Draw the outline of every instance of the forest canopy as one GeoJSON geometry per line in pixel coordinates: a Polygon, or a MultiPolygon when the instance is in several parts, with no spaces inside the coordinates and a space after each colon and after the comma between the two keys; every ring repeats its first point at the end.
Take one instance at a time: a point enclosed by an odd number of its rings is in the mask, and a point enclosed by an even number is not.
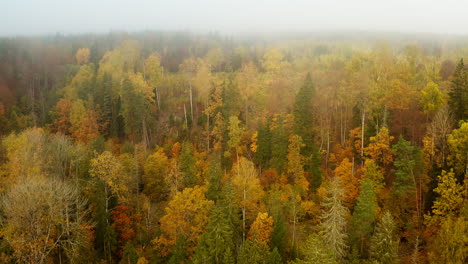
{"type": "Polygon", "coordinates": [[[149,31],[137,33],[88,34],[64,36],[0,38],[0,262],[5,263],[303,263],[465,263],[468,259],[468,88],[468,39],[433,35],[365,34],[301,34],[252,36],[149,31]]]}

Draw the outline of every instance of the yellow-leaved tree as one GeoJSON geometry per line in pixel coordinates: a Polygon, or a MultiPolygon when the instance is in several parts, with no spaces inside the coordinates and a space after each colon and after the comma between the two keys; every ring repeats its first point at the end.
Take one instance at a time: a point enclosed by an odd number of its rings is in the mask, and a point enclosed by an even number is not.
{"type": "Polygon", "coordinates": [[[170,254],[172,246],[175,245],[178,239],[184,239],[188,248],[188,253],[192,254],[198,243],[200,235],[202,234],[209,220],[209,215],[214,205],[214,202],[206,199],[205,194],[205,187],[196,186],[192,188],[187,188],[182,191],[177,193],[169,203],[165,210],[166,214],[160,219],[161,227],[161,235],[152,241],[162,257],[170,254]]]}
{"type": "Polygon", "coordinates": [[[258,213],[256,220],[253,222],[250,228],[247,239],[255,241],[257,243],[264,245],[268,244],[273,230],[273,217],[268,215],[268,213],[258,213]]]}

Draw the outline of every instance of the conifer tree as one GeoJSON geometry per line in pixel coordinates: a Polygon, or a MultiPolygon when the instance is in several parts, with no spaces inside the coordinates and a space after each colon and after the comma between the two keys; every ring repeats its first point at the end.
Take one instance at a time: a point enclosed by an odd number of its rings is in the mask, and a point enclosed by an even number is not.
{"type": "Polygon", "coordinates": [[[370,250],[370,258],[375,261],[379,263],[386,264],[393,264],[399,262],[398,257],[398,240],[395,236],[395,225],[392,217],[389,211],[386,211],[383,216],[381,220],[377,225],[374,233],[371,239],[370,250]]]}
{"type": "Polygon", "coordinates": [[[451,86],[451,90],[449,93],[449,105],[452,112],[454,116],[456,121],[463,120],[468,120],[468,72],[465,68],[464,64],[463,59],[460,59],[459,63],[458,63],[452,78],[451,86]]]}
{"type": "Polygon", "coordinates": [[[294,264],[337,264],[333,250],[333,249],[326,244],[324,234],[320,232],[321,233],[314,233],[310,235],[304,243],[302,249],[303,258],[294,261],[294,264]]]}
{"type": "Polygon", "coordinates": [[[182,144],[182,148],[180,156],[180,170],[183,174],[182,179],[182,183],[184,188],[190,188],[198,184],[199,184],[199,180],[197,178],[195,167],[196,162],[192,148],[192,146],[189,142],[185,142],[182,144]]]}
{"type": "Polygon", "coordinates": [[[360,247],[361,256],[363,255],[366,241],[372,232],[375,219],[376,209],[377,209],[376,196],[374,191],[374,187],[371,180],[368,178],[361,183],[361,190],[359,195],[357,201],[356,207],[354,208],[353,217],[351,228],[352,234],[354,239],[360,247]]]}
{"type": "Polygon", "coordinates": [[[343,191],[340,186],[340,183],[338,179],[334,179],[331,183],[331,185],[328,190],[328,194],[322,204],[324,211],[321,217],[322,219],[321,227],[326,243],[332,250],[334,258],[338,260],[342,260],[345,257],[348,246],[348,235],[346,229],[347,223],[346,219],[349,212],[342,202],[343,191]]]}

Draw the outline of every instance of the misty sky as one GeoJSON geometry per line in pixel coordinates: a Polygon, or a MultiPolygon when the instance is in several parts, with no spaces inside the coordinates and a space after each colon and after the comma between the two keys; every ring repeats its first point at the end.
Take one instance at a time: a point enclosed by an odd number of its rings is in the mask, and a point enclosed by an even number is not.
{"type": "Polygon", "coordinates": [[[143,30],[186,30],[207,32],[216,31],[228,33],[245,32],[283,32],[287,31],[308,32],[336,30],[382,31],[399,32],[422,32],[468,34],[468,1],[464,0],[330,0],[237,0],[233,1],[219,0],[18,0],[0,0],[1,13],[0,18],[0,36],[6,36],[38,34],[105,32],[112,30],[138,31],[143,30]]]}

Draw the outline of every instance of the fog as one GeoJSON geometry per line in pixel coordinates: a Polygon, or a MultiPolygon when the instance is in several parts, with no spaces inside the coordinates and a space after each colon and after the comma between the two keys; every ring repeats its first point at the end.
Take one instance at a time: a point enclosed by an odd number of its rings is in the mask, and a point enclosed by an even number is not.
{"type": "Polygon", "coordinates": [[[239,0],[233,1],[215,0],[63,0],[1,0],[2,12],[0,19],[0,36],[56,34],[99,33],[118,30],[132,31],[151,30],[186,30],[198,32],[251,33],[262,32],[321,32],[334,30],[380,32],[414,32],[460,34],[468,34],[468,1],[456,0],[435,1],[431,0],[315,0],[268,0],[239,0]]]}

